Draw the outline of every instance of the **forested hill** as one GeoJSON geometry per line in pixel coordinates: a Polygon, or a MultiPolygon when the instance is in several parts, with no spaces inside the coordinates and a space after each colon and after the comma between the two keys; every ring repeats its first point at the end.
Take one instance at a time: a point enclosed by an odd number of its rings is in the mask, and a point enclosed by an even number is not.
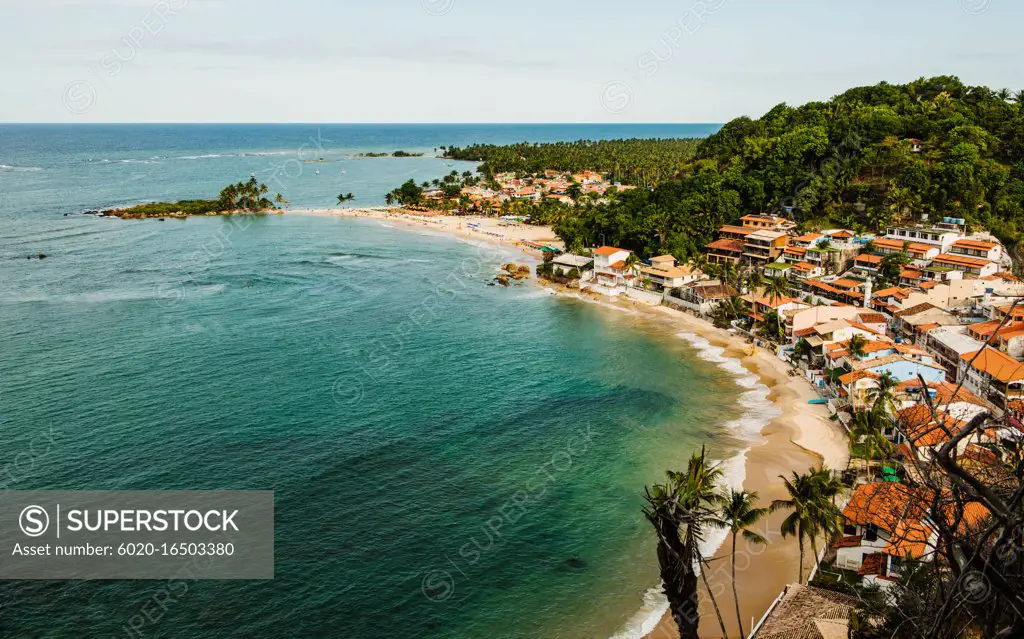
{"type": "Polygon", "coordinates": [[[552,220],[558,232],[573,246],[604,241],[648,254],[670,251],[682,259],[699,250],[722,224],[734,222],[744,213],[787,209],[804,228],[827,225],[873,230],[892,222],[917,220],[919,215],[965,217],[972,225],[989,229],[1009,245],[1017,245],[1024,230],[1024,93],[967,86],[955,77],[937,77],[900,85],[883,84],[852,89],[826,102],[814,102],[798,107],[779,105],[759,119],[737,118],[700,143],[695,156],[672,179],[661,181],[653,190],[639,189],[623,193],[616,202],[601,206],[581,207],[552,220]]]}
{"type": "Polygon", "coordinates": [[[521,143],[510,145],[472,145],[464,148],[446,147],[444,158],[483,162],[479,170],[486,175],[504,172],[516,172],[522,175],[539,175],[548,169],[571,172],[587,170],[600,171],[613,181],[645,186],[658,183],[675,175],[694,157],[700,140],[695,138],[677,139],[630,139],[544,143],[521,143]]]}

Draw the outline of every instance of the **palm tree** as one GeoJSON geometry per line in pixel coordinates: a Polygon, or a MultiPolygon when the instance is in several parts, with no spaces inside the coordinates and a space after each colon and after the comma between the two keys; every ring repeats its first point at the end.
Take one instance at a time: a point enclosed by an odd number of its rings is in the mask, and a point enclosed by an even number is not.
{"type": "Polygon", "coordinates": [[[635,274],[637,270],[638,266],[637,265],[642,262],[639,257],[634,253],[631,252],[628,256],[625,261],[625,268],[627,272],[635,274]]]}
{"type": "Polygon", "coordinates": [[[1013,94],[1012,100],[1019,106],[1024,106],[1024,90],[1020,90],[1013,94]]]}
{"type": "Polygon", "coordinates": [[[1005,102],[1010,101],[1013,96],[1012,92],[1007,88],[1003,88],[995,91],[994,96],[998,99],[1005,102]]]}
{"type": "Polygon", "coordinates": [[[810,472],[814,486],[814,494],[816,503],[815,516],[815,525],[812,530],[811,541],[813,553],[817,561],[818,553],[816,538],[817,534],[823,534],[827,545],[830,538],[841,533],[841,528],[839,524],[841,514],[836,504],[836,498],[847,488],[837,473],[823,466],[821,468],[810,472]]]}
{"type": "Polygon", "coordinates": [[[896,403],[895,390],[898,386],[899,382],[889,371],[885,371],[876,382],[876,386],[867,390],[867,399],[872,404],[871,412],[879,416],[883,416],[890,412],[895,412],[896,408],[896,403]]]}
{"type": "Polygon", "coordinates": [[[784,537],[797,536],[800,550],[800,563],[798,573],[799,582],[803,583],[804,540],[809,539],[817,560],[817,548],[816,537],[820,534],[825,534],[826,538],[838,531],[839,511],[833,500],[844,487],[832,471],[823,468],[819,470],[812,470],[802,476],[793,471],[791,479],[780,475],[789,494],[789,499],[772,501],[771,511],[784,510],[792,511],[782,523],[780,530],[784,537]]]}
{"type": "Polygon", "coordinates": [[[755,508],[753,505],[757,499],[757,492],[731,490],[722,496],[722,504],[718,517],[712,524],[730,531],[732,544],[731,577],[740,638],[746,636],[743,625],[736,582],[736,547],[737,537],[741,534],[748,543],[760,545],[765,545],[769,542],[765,537],[750,529],[769,513],[769,508],[755,508]]]}
{"type": "MultiPolygon", "coordinates": [[[[859,444],[862,450],[863,457],[869,461],[879,456],[887,457],[893,448],[893,444],[883,434],[879,420],[889,420],[883,416],[878,416],[872,412],[862,411],[854,414],[850,430],[850,449],[852,453],[859,444]]],[[[869,463],[868,467],[869,473],[869,478],[873,480],[873,465],[869,463]]]]}
{"type": "Polygon", "coordinates": [[[668,471],[666,483],[645,488],[644,498],[647,503],[642,510],[655,529],[658,537],[657,551],[661,576],[672,615],[678,627],[681,639],[698,639],[699,614],[697,573],[701,574],[709,596],[713,602],[724,636],[728,634],[713,594],[707,583],[705,572],[701,568],[704,562],[698,545],[704,539],[704,530],[713,520],[721,499],[716,486],[722,475],[720,467],[708,465],[704,449],[692,455],[685,473],[668,471]]]}
{"type": "Polygon", "coordinates": [[[761,272],[755,269],[750,269],[745,275],[743,279],[745,283],[747,290],[752,292],[761,288],[765,284],[765,279],[761,272]]]}
{"type": "Polygon", "coordinates": [[[765,280],[762,294],[770,299],[775,304],[780,298],[788,297],[792,289],[791,283],[787,278],[779,276],[770,277],[765,280]]]}
{"type": "Polygon", "coordinates": [[[814,352],[813,348],[805,338],[801,338],[794,347],[793,358],[803,360],[808,361],[808,365],[812,364],[814,352]]]}
{"type": "Polygon", "coordinates": [[[866,338],[860,334],[856,334],[848,341],[847,349],[851,355],[857,358],[863,358],[866,354],[865,349],[867,342],[866,338]]]}
{"type": "Polygon", "coordinates": [[[395,199],[395,197],[393,193],[390,192],[385,195],[385,200],[386,204],[390,206],[394,203],[395,199]]]}

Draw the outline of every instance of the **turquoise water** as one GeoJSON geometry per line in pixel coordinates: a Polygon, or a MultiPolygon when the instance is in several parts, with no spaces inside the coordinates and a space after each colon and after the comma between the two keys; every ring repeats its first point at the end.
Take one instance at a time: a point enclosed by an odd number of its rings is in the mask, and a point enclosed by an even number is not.
{"type": "Polygon", "coordinates": [[[276,491],[276,580],[265,582],[192,582],[154,614],[152,599],[166,585],[155,581],[1,583],[0,635],[14,637],[566,637],[608,637],[635,619],[657,575],[652,536],[640,512],[642,486],[682,463],[692,447],[714,441],[717,452],[739,449],[724,425],[739,416],[742,392],[732,372],[699,358],[689,344],[651,320],[546,293],[533,285],[508,289],[486,285],[501,262],[519,258],[509,251],[373,221],[295,215],[158,222],[106,220],[71,214],[71,205],[110,198],[151,199],[152,190],[191,185],[192,168],[179,175],[165,164],[156,177],[124,182],[129,163],[108,183],[58,153],[39,153],[33,171],[7,171],[0,259],[0,410],[2,479],[9,489],[271,489],[276,491]],[[60,173],[75,174],[84,186],[72,189],[60,173]],[[46,260],[24,258],[43,250],[46,260]]]}

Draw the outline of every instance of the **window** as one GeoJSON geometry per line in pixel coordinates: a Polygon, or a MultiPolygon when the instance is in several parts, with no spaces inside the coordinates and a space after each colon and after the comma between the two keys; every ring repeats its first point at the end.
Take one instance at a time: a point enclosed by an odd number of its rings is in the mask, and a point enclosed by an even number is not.
{"type": "Polygon", "coordinates": [[[878,538],[877,533],[877,528],[874,524],[869,524],[866,528],[864,538],[866,541],[871,542],[877,541],[878,538]]]}
{"type": "Polygon", "coordinates": [[[846,524],[843,529],[844,535],[851,536],[856,535],[857,529],[855,525],[846,524]]]}

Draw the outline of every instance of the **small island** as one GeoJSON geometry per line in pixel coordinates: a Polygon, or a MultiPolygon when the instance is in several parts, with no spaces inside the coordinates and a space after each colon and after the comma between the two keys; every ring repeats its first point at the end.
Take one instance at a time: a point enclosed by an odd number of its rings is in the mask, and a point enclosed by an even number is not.
{"type": "Polygon", "coordinates": [[[389,157],[400,158],[419,157],[423,157],[424,153],[412,153],[402,150],[397,150],[389,154],[385,152],[367,152],[358,154],[357,157],[364,158],[380,158],[389,157]]]}
{"type": "Polygon", "coordinates": [[[229,185],[222,189],[217,200],[183,200],[173,203],[165,202],[147,203],[125,208],[104,210],[90,213],[105,217],[116,217],[124,219],[171,218],[185,218],[191,216],[209,216],[230,215],[238,213],[261,213],[278,210],[276,204],[286,201],[280,193],[276,194],[273,201],[267,197],[268,187],[252,177],[247,181],[229,185]]]}

